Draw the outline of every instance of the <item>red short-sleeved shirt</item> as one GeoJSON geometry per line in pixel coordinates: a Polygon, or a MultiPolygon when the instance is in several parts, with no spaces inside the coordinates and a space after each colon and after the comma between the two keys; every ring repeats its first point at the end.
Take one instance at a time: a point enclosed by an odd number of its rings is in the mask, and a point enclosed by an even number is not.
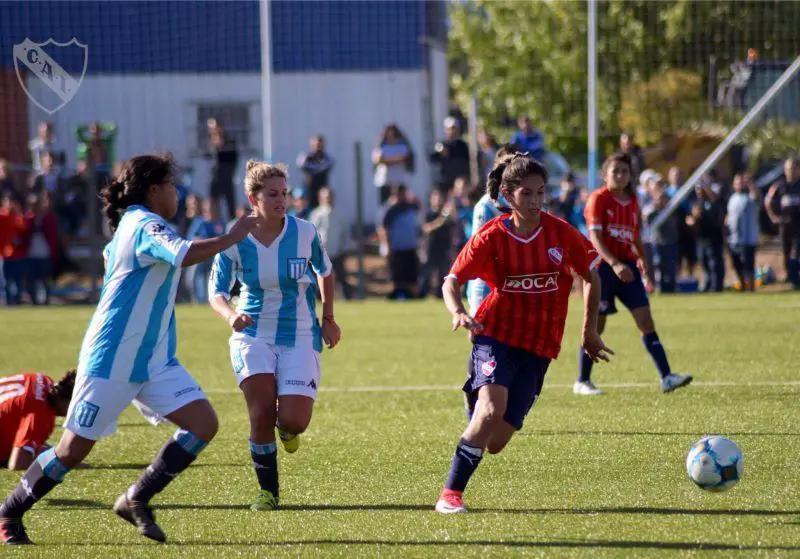
{"type": "Polygon", "coordinates": [[[636,199],[632,197],[625,200],[618,199],[606,186],[591,193],[585,207],[584,214],[588,229],[600,232],[603,243],[616,258],[623,261],[637,260],[639,257],[635,251],[634,244],[640,233],[640,216],[639,209],[636,199]]]}
{"type": "Polygon", "coordinates": [[[0,462],[8,461],[13,448],[23,448],[34,454],[47,440],[53,431],[55,423],[55,411],[48,405],[47,396],[53,385],[53,380],[41,373],[28,373],[8,377],[0,378],[0,462]]]}
{"type": "Polygon", "coordinates": [[[540,356],[555,359],[560,351],[574,271],[588,281],[590,270],[601,263],[597,252],[583,235],[565,221],[542,211],[540,225],[529,238],[523,239],[511,233],[510,216],[500,216],[490,221],[470,239],[459,255],[450,272],[461,284],[469,280],[479,278],[485,281],[493,289],[475,313],[475,319],[485,328],[481,333],[511,346],[521,348],[540,356]]]}

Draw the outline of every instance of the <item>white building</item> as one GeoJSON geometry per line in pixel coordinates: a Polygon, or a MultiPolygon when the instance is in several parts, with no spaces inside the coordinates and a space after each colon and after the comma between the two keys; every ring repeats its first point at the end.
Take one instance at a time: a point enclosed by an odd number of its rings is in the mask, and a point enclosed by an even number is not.
{"type": "MultiPolygon", "coordinates": [[[[5,52],[28,37],[39,44],[51,38],[62,43],[74,38],[88,47],[87,67],[78,92],[65,106],[51,115],[29,100],[27,108],[28,137],[34,137],[39,120],[51,120],[70,164],[75,164],[77,142],[74,127],[94,121],[109,121],[117,124],[116,160],[147,152],[170,150],[181,165],[193,168],[193,191],[206,194],[209,162],[203,156],[206,141],[205,120],[214,115],[236,136],[240,151],[240,171],[248,157],[265,157],[262,100],[271,99],[272,160],[289,163],[291,185],[300,185],[300,174],[294,162],[312,134],[323,134],[336,165],[329,179],[343,213],[353,220],[356,206],[355,142],[361,142],[366,218],[370,222],[377,207],[370,153],[384,125],[395,122],[411,141],[418,165],[409,186],[421,196],[428,191],[431,175],[427,158],[447,111],[447,66],[444,48],[444,3],[433,1],[375,0],[367,1],[319,0],[270,1],[269,10],[269,51],[272,73],[262,72],[262,6],[257,2],[128,1],[124,2],[36,2],[0,4],[0,19],[7,23],[0,46],[5,52]]],[[[77,79],[83,69],[83,53],[75,45],[65,48],[49,45],[46,51],[77,79]]],[[[53,95],[42,81],[29,74],[25,83],[34,100],[53,95]]],[[[9,65],[10,55],[0,64],[9,65]]]]}

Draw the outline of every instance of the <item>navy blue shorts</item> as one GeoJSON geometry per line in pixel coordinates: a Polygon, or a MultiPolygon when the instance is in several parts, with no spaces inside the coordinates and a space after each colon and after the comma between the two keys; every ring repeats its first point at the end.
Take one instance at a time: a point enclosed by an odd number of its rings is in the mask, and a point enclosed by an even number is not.
{"type": "Polygon", "coordinates": [[[495,384],[508,388],[508,399],[504,420],[517,430],[521,429],[526,416],[536,401],[542,389],[545,375],[551,360],[521,349],[513,347],[486,336],[475,336],[472,353],[473,369],[463,388],[464,392],[471,395],[484,385],[495,384]]]}
{"type": "Polygon", "coordinates": [[[626,283],[619,279],[610,265],[605,262],[601,263],[598,270],[601,281],[601,288],[600,315],[608,315],[615,314],[617,310],[615,303],[616,297],[631,311],[635,309],[649,305],[648,297],[642,279],[641,274],[634,261],[626,261],[625,264],[631,269],[634,278],[632,282],[626,283]]]}

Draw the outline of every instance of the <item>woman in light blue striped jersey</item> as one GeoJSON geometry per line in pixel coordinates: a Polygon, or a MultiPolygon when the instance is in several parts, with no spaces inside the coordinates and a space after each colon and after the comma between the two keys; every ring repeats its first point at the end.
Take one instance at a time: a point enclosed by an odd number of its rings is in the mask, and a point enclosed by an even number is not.
{"type": "Polygon", "coordinates": [[[308,428],[320,379],[320,354],[324,342],[331,349],[337,344],[341,334],[333,316],[334,282],[331,263],[315,227],[307,221],[286,215],[288,190],[286,167],[252,160],[247,163],[245,189],[254,213],[264,218],[264,226],[215,257],[209,288],[211,307],[231,326],[230,351],[234,373],[245,398],[250,419],[250,449],[254,468],[261,490],[251,509],[270,510],[277,507],[279,492],[275,430],[276,426],[285,450],[290,453],[298,450],[300,434],[308,428]],[[319,282],[323,307],[321,326],[316,315],[315,285],[319,282]],[[237,279],[241,285],[241,292],[236,309],[229,302],[231,289],[237,279]]]}
{"type": "Polygon", "coordinates": [[[178,360],[174,306],[181,268],[202,262],[238,242],[263,221],[255,216],[245,217],[225,236],[190,242],[178,237],[166,222],[174,217],[178,206],[172,158],[146,155],[128,160],[116,182],[103,190],[105,216],[114,235],[104,252],[106,272],[100,300],[83,341],[75,388],[59,445],[39,455],[0,508],[0,539],[7,544],[31,544],[21,520],[24,513],[59,484],[70,469],[80,464],[101,437],[114,433],[117,417],[132,401],[175,423],[179,428],[138,480],[115,502],[114,511],[148,538],[164,543],[166,536],[156,522],[148,502],[192,463],[217,432],[217,416],[200,388],[178,360]]]}

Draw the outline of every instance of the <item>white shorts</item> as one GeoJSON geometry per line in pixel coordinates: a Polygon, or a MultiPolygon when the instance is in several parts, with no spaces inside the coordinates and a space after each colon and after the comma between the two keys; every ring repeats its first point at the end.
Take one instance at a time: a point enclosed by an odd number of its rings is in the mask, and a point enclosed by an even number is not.
{"type": "Polygon", "coordinates": [[[271,344],[243,334],[237,333],[232,336],[229,343],[232,365],[239,386],[246,378],[259,374],[275,374],[277,396],[300,395],[315,399],[320,382],[321,374],[319,353],[314,350],[311,339],[299,339],[294,347],[271,344]]]}
{"type": "Polygon", "coordinates": [[[165,416],[195,400],[206,399],[205,394],[187,370],[179,365],[166,368],[151,377],[149,381],[142,383],[132,383],[125,381],[79,375],[76,379],[73,395],[64,427],[77,435],[92,440],[96,440],[111,435],[115,431],[117,418],[132,401],[147,419],[143,408],[151,411],[159,416],[165,416]]]}

